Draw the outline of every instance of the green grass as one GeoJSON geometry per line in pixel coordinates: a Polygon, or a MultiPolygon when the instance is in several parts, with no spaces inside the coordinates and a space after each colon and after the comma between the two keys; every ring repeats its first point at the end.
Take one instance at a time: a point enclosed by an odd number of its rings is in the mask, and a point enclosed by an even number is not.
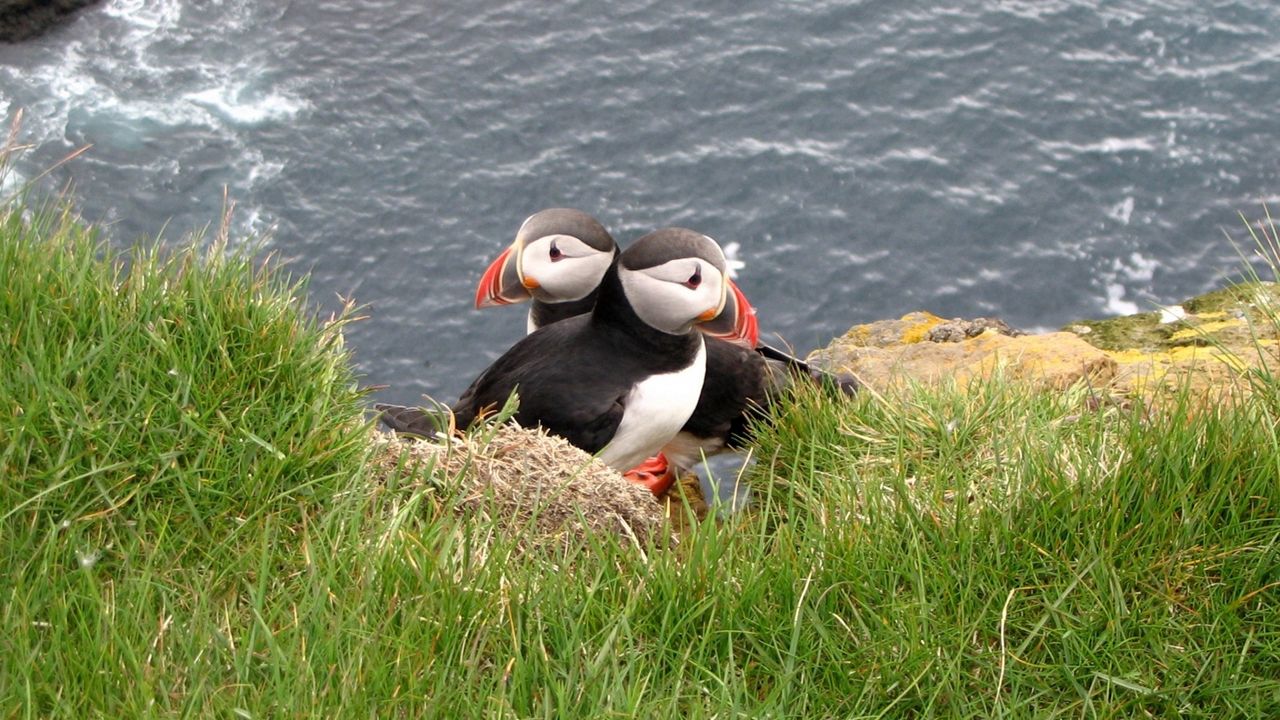
{"type": "Polygon", "coordinates": [[[892,697],[897,713],[966,717],[1147,717],[1272,717],[1280,713],[1280,470],[1274,417],[1257,415],[1257,406],[1231,412],[1167,413],[1154,422],[1129,411],[1091,411],[1074,397],[1029,397],[996,385],[977,394],[922,393],[902,407],[870,402],[851,420],[808,400],[788,409],[763,444],[778,448],[771,467],[808,499],[789,524],[802,526],[824,594],[810,616],[809,647],[829,651],[818,667],[847,666],[849,677],[831,677],[829,705],[838,717],[878,711],[892,697]],[[851,678],[874,698],[839,702],[840,685],[851,678]]]}
{"type": "Polygon", "coordinates": [[[676,551],[639,550],[606,536],[528,554],[484,523],[458,518],[444,480],[373,482],[366,467],[363,403],[336,325],[318,324],[297,299],[304,288],[217,241],[209,249],[141,250],[118,258],[64,212],[6,213],[0,226],[0,473],[0,715],[8,717],[545,717],[549,718],[1280,717],[1280,454],[1275,379],[1259,374],[1254,398],[1232,407],[1147,413],[1099,404],[1084,390],[1038,396],[999,381],[972,392],[919,389],[898,400],[866,394],[845,405],[813,392],[779,407],[756,448],[754,511],[698,525],[676,551]]]}

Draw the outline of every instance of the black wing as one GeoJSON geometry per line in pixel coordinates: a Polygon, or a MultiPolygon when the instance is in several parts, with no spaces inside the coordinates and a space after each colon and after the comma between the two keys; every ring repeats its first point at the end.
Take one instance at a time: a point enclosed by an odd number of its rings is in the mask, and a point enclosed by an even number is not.
{"type": "Polygon", "coordinates": [[[741,447],[747,440],[747,426],[749,419],[767,405],[769,392],[769,376],[765,361],[761,354],[719,339],[706,338],[707,360],[706,376],[697,405],[682,430],[700,438],[722,438],[732,447],[741,447]]]}
{"type": "Polygon", "coordinates": [[[605,350],[596,336],[588,332],[589,316],[580,316],[548,325],[520,340],[483,372],[462,394],[453,409],[458,427],[466,429],[477,417],[499,410],[514,389],[519,397],[519,408],[515,416],[516,423],[526,427],[541,426],[587,452],[596,453],[609,442],[622,418],[624,400],[632,385],[625,360],[621,364],[605,350]]]}

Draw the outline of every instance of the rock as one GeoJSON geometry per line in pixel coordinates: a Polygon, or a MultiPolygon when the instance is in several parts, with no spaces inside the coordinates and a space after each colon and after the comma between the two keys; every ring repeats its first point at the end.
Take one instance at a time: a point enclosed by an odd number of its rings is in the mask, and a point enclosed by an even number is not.
{"type": "Polygon", "coordinates": [[[1014,329],[1005,322],[997,318],[978,318],[973,320],[954,319],[935,326],[926,334],[926,339],[932,342],[960,342],[966,339],[977,336],[990,329],[1007,336],[1014,337],[1025,335],[1022,331],[1014,329]]]}
{"type": "Polygon", "coordinates": [[[1246,283],[1218,290],[1184,301],[1173,309],[1098,320],[1079,321],[1070,328],[1090,343],[1107,352],[1118,364],[1111,390],[1126,396],[1150,396],[1154,393],[1186,389],[1198,396],[1213,396],[1238,389],[1247,389],[1248,383],[1242,380],[1242,373],[1268,364],[1274,368],[1277,356],[1277,313],[1280,309],[1280,287],[1272,283],[1246,283]]]}
{"type": "Polygon", "coordinates": [[[963,384],[975,380],[986,380],[999,371],[1007,378],[1028,382],[1043,387],[1064,388],[1085,377],[1094,382],[1107,382],[1115,372],[1115,363],[1107,355],[1069,332],[1041,335],[1007,334],[1015,331],[1003,322],[984,319],[978,321],[944,320],[928,313],[915,312],[894,321],[884,321],[858,326],[823,350],[810,356],[810,362],[832,371],[852,373],[863,384],[880,391],[889,390],[909,382],[932,384],[949,379],[963,384]]]}
{"type": "Polygon", "coordinates": [[[1097,389],[1132,398],[1185,388],[1206,398],[1215,390],[1230,390],[1248,386],[1241,378],[1242,371],[1277,362],[1277,328],[1280,324],[1280,286],[1259,283],[1234,286],[1187,300],[1174,311],[1144,313],[1101,320],[1086,320],[1067,325],[1064,331],[1026,336],[998,319],[946,320],[927,312],[912,312],[900,318],[857,326],[808,359],[814,365],[831,371],[848,372],[876,391],[890,390],[911,382],[934,384],[948,379],[963,384],[992,377],[998,370],[1004,378],[1043,388],[1064,388],[1084,379],[1097,389]]]}
{"type": "Polygon", "coordinates": [[[1275,327],[1270,318],[1280,309],[1280,288],[1271,283],[1246,283],[1218,290],[1187,300],[1166,310],[1094,320],[1083,320],[1072,324],[1066,328],[1087,338],[1088,342],[1103,350],[1114,351],[1140,350],[1150,352],[1160,352],[1191,345],[1207,346],[1220,342],[1232,347],[1249,342],[1255,329],[1262,331],[1264,337],[1275,337],[1275,327]]]}
{"type": "Polygon", "coordinates": [[[34,38],[71,19],[74,12],[85,7],[95,4],[101,0],[0,0],[0,42],[14,43],[34,38]]]}
{"type": "MultiPolygon", "coordinates": [[[[885,320],[856,326],[852,328],[842,337],[833,342],[849,346],[882,347],[920,342],[925,339],[930,330],[946,321],[939,317],[927,312],[918,311],[907,314],[896,320],[885,320]]],[[[835,366],[821,365],[828,369],[835,366]]]]}

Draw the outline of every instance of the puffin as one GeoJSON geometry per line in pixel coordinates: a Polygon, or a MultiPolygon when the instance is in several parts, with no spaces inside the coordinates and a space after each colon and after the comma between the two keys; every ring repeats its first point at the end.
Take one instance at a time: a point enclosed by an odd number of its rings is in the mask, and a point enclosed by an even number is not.
{"type": "MultiPolygon", "coordinates": [[[[642,482],[658,495],[665,491],[677,476],[671,467],[691,467],[702,459],[727,450],[741,450],[749,441],[750,422],[762,416],[769,403],[790,381],[792,375],[806,376],[820,384],[837,386],[848,395],[857,387],[851,379],[838,380],[783,351],[759,342],[754,310],[740,311],[751,306],[736,285],[732,285],[732,306],[714,320],[698,327],[707,335],[707,372],[695,410],[679,433],[658,455],[632,470],[631,479],[642,482]]],[[[532,300],[528,318],[530,332],[551,323],[589,311],[603,274],[594,269],[619,251],[612,237],[596,219],[581,211],[567,208],[552,208],[535,213],[523,222],[512,244],[490,263],[477,288],[474,304],[480,309],[532,300]]]]}
{"type": "MultiPolygon", "coordinates": [[[[570,208],[551,208],[534,213],[522,223],[513,242],[490,263],[477,287],[474,304],[478,309],[532,301],[527,320],[527,333],[555,322],[593,310],[603,275],[620,249],[613,237],[599,221],[585,212],[570,208]]],[[[735,283],[729,280],[726,306],[719,316],[697,326],[704,334],[751,348],[758,345],[758,328],[755,311],[735,283]]]]}
{"type": "MultiPolygon", "coordinates": [[[[520,400],[513,421],[524,427],[539,426],[580,448],[653,491],[648,475],[631,471],[668,444],[688,422],[702,394],[708,355],[708,339],[696,327],[720,319],[732,297],[723,251],[713,239],[690,229],[671,227],[650,232],[621,252],[599,251],[609,258],[598,285],[577,297],[578,301],[594,293],[594,305],[589,311],[538,327],[512,346],[475,379],[451,408],[452,425],[460,429],[501,408],[514,391],[520,400]]],[[[428,436],[438,433],[445,422],[432,413],[415,407],[375,404],[382,422],[398,432],[428,436]]],[[[565,235],[542,243],[543,235],[531,242],[553,262],[555,252],[580,258],[589,244],[583,237],[565,235]]],[[[554,280],[520,283],[525,291],[557,287],[554,280]]],[[[516,268],[538,266],[515,252],[516,268]]],[[[749,304],[734,310],[751,313],[749,304]]],[[[749,340],[728,334],[735,343],[749,340]]]]}
{"type": "Polygon", "coordinates": [[[602,278],[619,252],[619,247],[605,227],[588,213],[569,208],[550,208],[531,215],[521,224],[512,243],[490,264],[477,288],[475,302],[477,308],[501,306],[533,299],[527,321],[527,334],[559,320],[591,312],[595,305],[602,278]]]}

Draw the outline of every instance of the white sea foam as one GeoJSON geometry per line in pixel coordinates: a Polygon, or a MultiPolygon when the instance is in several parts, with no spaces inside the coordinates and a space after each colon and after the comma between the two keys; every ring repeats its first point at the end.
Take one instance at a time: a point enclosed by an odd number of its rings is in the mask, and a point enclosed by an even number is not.
{"type": "Polygon", "coordinates": [[[1105,306],[1106,312],[1117,315],[1129,315],[1138,313],[1139,309],[1136,303],[1125,299],[1126,291],[1125,287],[1121,284],[1117,282],[1107,282],[1106,287],[1107,300],[1105,306]]]}
{"type": "Polygon", "coordinates": [[[1157,269],[1161,267],[1160,261],[1135,251],[1130,253],[1128,258],[1113,258],[1111,271],[1103,274],[1106,296],[1105,310],[1110,313],[1122,315],[1134,314],[1140,312],[1139,305],[1134,301],[1127,299],[1129,288],[1135,286],[1141,286],[1144,290],[1148,289],[1157,269]]]}
{"type": "Polygon", "coordinates": [[[299,99],[277,92],[262,93],[241,82],[232,82],[226,85],[212,87],[183,95],[186,101],[211,113],[218,119],[237,126],[248,126],[289,119],[305,109],[306,103],[299,99]]]}
{"type": "MultiPolygon", "coordinates": [[[[279,175],[285,166],[278,159],[268,158],[242,133],[245,128],[288,120],[308,110],[308,104],[287,85],[274,82],[271,54],[237,52],[239,41],[251,31],[262,10],[250,2],[220,2],[218,11],[223,23],[212,37],[200,16],[204,7],[180,0],[108,0],[95,22],[72,25],[65,43],[38,47],[11,67],[0,67],[0,87],[6,87],[4,112],[8,118],[19,108],[24,109],[23,140],[36,146],[94,144],[89,156],[137,157],[137,165],[154,180],[178,174],[167,165],[174,158],[133,151],[162,145],[170,132],[197,129],[212,145],[227,149],[228,156],[215,182],[241,197],[250,196],[252,188],[279,175]]],[[[12,172],[3,180],[5,193],[20,186],[26,179],[12,172]]],[[[249,220],[255,227],[269,224],[256,217],[249,220]]]]}
{"type": "MultiPolygon", "coordinates": [[[[170,47],[159,60],[160,46],[201,42],[201,30],[183,27],[183,3],[179,0],[110,0],[100,10],[117,21],[112,29],[100,29],[100,35],[70,40],[56,57],[21,68],[19,81],[42,99],[27,110],[36,131],[62,132],[72,109],[82,112],[81,117],[147,120],[162,126],[238,127],[288,119],[305,110],[308,104],[283,87],[259,86],[254,80],[265,76],[270,55],[258,53],[251,62],[242,54],[220,58],[214,53],[173,53],[170,47]],[[175,102],[171,91],[176,83],[190,83],[195,77],[198,86],[175,102]]],[[[223,33],[237,33],[237,22],[248,23],[246,6],[238,13],[230,13],[223,33]]]]}
{"type": "Polygon", "coordinates": [[[178,23],[181,16],[180,0],[111,0],[102,7],[101,11],[108,15],[125,21],[140,33],[150,33],[174,28],[178,23]]]}
{"type": "Polygon", "coordinates": [[[744,269],[746,265],[744,261],[740,259],[741,245],[738,241],[732,241],[723,245],[723,250],[726,261],[726,268],[728,277],[732,279],[736,278],[740,270],[744,269]]]}
{"type": "Polygon", "coordinates": [[[1113,263],[1114,268],[1130,281],[1148,283],[1153,279],[1155,271],[1160,267],[1160,262],[1156,259],[1146,257],[1138,252],[1131,252],[1127,263],[1117,259],[1113,263]]]}
{"type": "Polygon", "coordinates": [[[6,199],[19,192],[22,187],[27,183],[27,178],[21,174],[13,167],[8,167],[0,176],[0,199],[6,199]]]}
{"type": "Polygon", "coordinates": [[[939,155],[934,147],[896,147],[883,155],[885,160],[913,161],[920,161],[932,163],[941,166],[946,166],[950,164],[946,158],[939,155]]]}
{"type": "Polygon", "coordinates": [[[1135,199],[1131,196],[1127,196],[1120,202],[1110,208],[1106,214],[1110,217],[1125,225],[1129,224],[1134,208],[1135,199]]]}
{"type": "Polygon", "coordinates": [[[1145,135],[1136,137],[1108,137],[1092,142],[1048,141],[1042,145],[1056,159],[1061,161],[1072,160],[1081,155],[1092,154],[1114,154],[1134,152],[1141,153],[1153,152],[1163,143],[1145,135]]]}
{"type": "Polygon", "coordinates": [[[1146,137],[1109,137],[1095,143],[1082,146],[1082,150],[1090,152],[1112,153],[1129,152],[1137,151],[1142,152],[1150,152],[1156,148],[1156,143],[1146,137]]]}

